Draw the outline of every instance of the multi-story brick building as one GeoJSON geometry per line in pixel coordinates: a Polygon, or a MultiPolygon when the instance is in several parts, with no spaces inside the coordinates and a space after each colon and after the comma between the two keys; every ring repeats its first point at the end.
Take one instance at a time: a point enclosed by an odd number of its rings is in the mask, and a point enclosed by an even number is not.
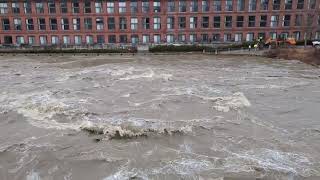
{"type": "Polygon", "coordinates": [[[292,36],[299,40],[303,39],[305,35],[309,38],[320,38],[320,0],[0,0],[0,18],[1,22],[0,39],[0,44],[16,44],[44,45],[64,44],[68,45],[122,43],[203,43],[251,41],[258,37],[292,36]]]}

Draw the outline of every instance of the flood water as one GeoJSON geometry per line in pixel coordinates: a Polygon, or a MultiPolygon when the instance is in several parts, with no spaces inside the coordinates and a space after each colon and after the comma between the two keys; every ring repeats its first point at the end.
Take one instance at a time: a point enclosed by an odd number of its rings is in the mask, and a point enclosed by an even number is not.
{"type": "Polygon", "coordinates": [[[214,179],[220,180],[251,179],[294,179],[320,180],[320,69],[295,61],[273,60],[260,57],[232,56],[218,56],[185,54],[183,55],[110,55],[96,56],[90,55],[38,56],[32,55],[0,56],[0,180],[107,180],[138,179],[197,179],[201,180],[214,179]]]}

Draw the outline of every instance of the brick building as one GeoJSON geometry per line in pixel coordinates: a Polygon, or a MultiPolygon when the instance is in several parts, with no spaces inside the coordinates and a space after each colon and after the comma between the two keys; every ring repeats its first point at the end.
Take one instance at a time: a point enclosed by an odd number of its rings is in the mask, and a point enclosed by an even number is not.
{"type": "Polygon", "coordinates": [[[0,43],[13,45],[28,44],[37,46],[56,45],[112,44],[119,43],[156,43],[206,43],[251,41],[258,37],[276,37],[280,35],[286,37],[294,37],[299,40],[303,39],[305,34],[310,38],[320,38],[320,0],[0,0],[0,19],[1,23],[0,38],[0,43]]]}

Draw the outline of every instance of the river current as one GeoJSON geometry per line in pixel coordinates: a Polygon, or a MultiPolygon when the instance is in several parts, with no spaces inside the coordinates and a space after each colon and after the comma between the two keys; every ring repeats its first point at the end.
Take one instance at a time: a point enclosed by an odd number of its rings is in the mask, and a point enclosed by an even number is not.
{"type": "Polygon", "coordinates": [[[134,179],[197,179],[201,180],[214,179],[218,180],[283,179],[293,180],[297,179],[320,180],[320,70],[297,61],[274,60],[261,57],[199,55],[190,53],[179,55],[98,55],[62,55],[58,56],[14,55],[0,56],[0,180],[111,180],[134,179]]]}

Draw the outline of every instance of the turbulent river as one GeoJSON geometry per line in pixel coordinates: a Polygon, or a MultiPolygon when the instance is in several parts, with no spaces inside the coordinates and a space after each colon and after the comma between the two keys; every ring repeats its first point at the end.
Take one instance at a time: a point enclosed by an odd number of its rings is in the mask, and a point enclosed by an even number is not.
{"type": "Polygon", "coordinates": [[[320,70],[296,61],[273,60],[260,57],[232,56],[216,56],[189,54],[181,55],[137,55],[133,56],[107,55],[95,56],[91,55],[37,56],[8,55],[0,57],[0,180],[107,180],[138,179],[197,179],[201,180],[214,179],[218,180],[255,179],[309,179],[320,180],[320,70]]]}

